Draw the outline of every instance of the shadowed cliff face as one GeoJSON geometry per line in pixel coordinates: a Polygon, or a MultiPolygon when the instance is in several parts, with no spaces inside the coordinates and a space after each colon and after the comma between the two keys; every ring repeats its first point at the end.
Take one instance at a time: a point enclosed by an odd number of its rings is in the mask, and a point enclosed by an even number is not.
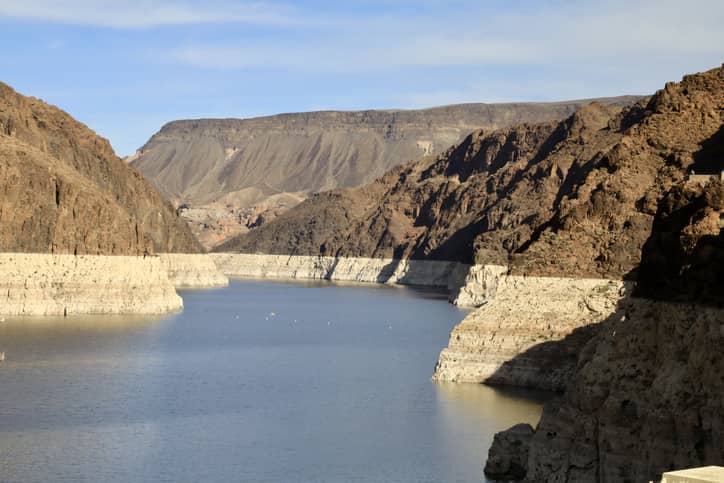
{"type": "MultiPolygon", "coordinates": [[[[424,159],[392,171],[374,183],[375,189],[338,191],[309,200],[271,223],[222,245],[219,250],[237,250],[245,252],[288,253],[291,239],[305,241],[296,245],[298,254],[313,255],[322,252],[331,255],[427,258],[510,265],[513,273],[559,276],[622,278],[637,268],[643,244],[649,236],[660,198],[675,184],[685,179],[689,170],[700,165],[702,146],[719,136],[724,88],[722,68],[684,78],[680,84],[670,83],[649,100],[621,110],[593,103],[560,123],[528,124],[495,131],[478,131],[438,157],[424,159]],[[322,212],[340,214],[327,219],[326,227],[310,223],[322,212]]],[[[716,153],[716,147],[708,147],[706,153],[716,153]]]]}
{"type": "MultiPolygon", "coordinates": [[[[490,450],[486,472],[497,477],[542,481],[640,482],[659,479],[664,471],[708,465],[720,465],[724,459],[724,359],[720,350],[724,340],[724,222],[724,182],[714,178],[705,184],[689,181],[674,183],[656,202],[650,201],[655,214],[649,236],[642,248],[635,297],[621,300],[616,314],[593,328],[595,333],[580,353],[576,369],[563,396],[547,406],[534,433],[520,436],[520,427],[503,432],[490,450]],[[512,449],[510,441],[521,443],[512,449]]],[[[681,115],[681,126],[652,119],[659,126],[668,126],[666,140],[679,148],[668,159],[667,166],[679,166],[683,159],[718,173],[724,166],[724,160],[716,157],[722,150],[723,77],[721,68],[705,74],[687,77],[680,85],[670,85],[651,100],[651,108],[663,115],[681,115]]],[[[638,151],[645,160],[659,146],[638,151]]],[[[648,138],[654,146],[655,136],[648,138]]]]}
{"type": "Polygon", "coordinates": [[[109,143],[62,111],[37,99],[22,96],[0,82],[0,251],[17,252],[96,254],[141,254],[145,252],[198,252],[200,247],[184,222],[138,172],[128,167],[113,152],[109,143]]]}
{"type": "MultiPolygon", "coordinates": [[[[704,186],[692,183],[675,187],[661,200],[651,235],[643,248],[636,295],[654,300],[690,302],[721,306],[724,301],[724,225],[724,183],[716,179],[704,186]]],[[[724,157],[720,166],[724,168],[724,157]]]]}

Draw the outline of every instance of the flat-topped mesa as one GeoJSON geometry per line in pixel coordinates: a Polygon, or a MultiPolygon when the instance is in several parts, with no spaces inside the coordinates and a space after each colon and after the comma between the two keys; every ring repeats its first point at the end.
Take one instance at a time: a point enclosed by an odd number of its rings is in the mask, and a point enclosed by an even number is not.
{"type": "Polygon", "coordinates": [[[2,253],[0,257],[0,314],[9,316],[30,315],[133,314],[157,315],[182,309],[183,303],[169,279],[159,257],[73,255],[13,253],[2,253]]]}
{"type": "MultiPolygon", "coordinates": [[[[440,153],[477,128],[494,129],[522,123],[563,119],[592,100],[588,99],[548,103],[466,104],[415,110],[326,111],[284,114],[250,119],[199,119],[174,121],[167,124],[143,146],[133,162],[168,198],[177,199],[196,205],[216,200],[226,194],[250,188],[289,192],[311,192],[338,187],[358,186],[370,182],[395,166],[426,155],[440,153]]],[[[599,99],[601,103],[611,105],[628,105],[639,98],[632,96],[599,99]]]]}
{"type": "MultiPolygon", "coordinates": [[[[578,100],[553,103],[468,104],[417,110],[362,111],[337,112],[333,111],[286,114],[250,119],[203,119],[174,121],[165,125],[129,160],[169,199],[183,207],[181,212],[204,245],[210,249],[236,235],[268,222],[314,193],[337,188],[361,186],[372,181],[394,167],[422,157],[437,155],[477,129],[493,130],[526,122],[562,120],[591,100],[578,100]]],[[[625,96],[598,100],[605,105],[625,105],[635,101],[637,97],[625,96]]]]}

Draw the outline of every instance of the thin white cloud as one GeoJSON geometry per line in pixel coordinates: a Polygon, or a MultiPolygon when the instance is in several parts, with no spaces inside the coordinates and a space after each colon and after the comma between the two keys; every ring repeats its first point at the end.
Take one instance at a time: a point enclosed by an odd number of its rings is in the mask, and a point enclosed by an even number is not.
{"type": "Polygon", "coordinates": [[[270,3],[254,2],[231,2],[224,4],[208,3],[198,6],[187,3],[163,0],[3,0],[0,3],[0,18],[21,19],[42,22],[128,29],[146,28],[163,26],[218,23],[289,24],[297,23],[295,10],[289,7],[270,3]]]}
{"type": "Polygon", "coordinates": [[[638,1],[615,1],[568,5],[557,3],[530,13],[508,13],[486,16],[483,9],[477,8],[464,12],[452,12],[448,16],[429,18],[419,16],[325,20],[325,27],[304,40],[265,39],[262,43],[248,38],[242,44],[233,41],[222,44],[191,44],[167,50],[164,56],[173,62],[198,68],[227,70],[263,68],[283,68],[341,72],[349,72],[406,67],[434,67],[500,65],[539,65],[581,62],[608,62],[619,65],[652,57],[665,58],[690,54],[714,56],[724,54],[724,2],[709,0],[693,0],[693,4],[682,10],[679,0],[638,1]]]}

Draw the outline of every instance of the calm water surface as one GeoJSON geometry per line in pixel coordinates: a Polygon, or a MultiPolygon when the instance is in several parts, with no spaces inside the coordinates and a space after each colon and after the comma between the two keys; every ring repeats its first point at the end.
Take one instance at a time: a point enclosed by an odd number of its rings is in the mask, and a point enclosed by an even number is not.
{"type": "Polygon", "coordinates": [[[481,482],[484,457],[494,433],[520,421],[536,422],[542,409],[533,394],[504,392],[478,385],[434,384],[430,379],[438,353],[447,343],[450,330],[465,314],[432,292],[390,287],[236,281],[227,289],[184,292],[185,312],[159,319],[119,317],[81,317],[62,319],[13,319],[0,323],[0,351],[5,351],[8,359],[0,365],[0,482],[481,482]]]}

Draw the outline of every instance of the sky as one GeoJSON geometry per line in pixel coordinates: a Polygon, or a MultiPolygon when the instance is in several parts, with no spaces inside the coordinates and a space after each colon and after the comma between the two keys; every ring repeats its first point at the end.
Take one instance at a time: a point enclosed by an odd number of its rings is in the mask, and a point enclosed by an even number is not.
{"type": "Polygon", "coordinates": [[[597,1],[527,0],[337,0],[201,1],[147,0],[0,0],[0,80],[25,93],[59,106],[109,140],[120,156],[131,154],[166,122],[177,119],[213,117],[249,117],[286,112],[334,109],[420,108],[454,103],[479,102],[547,101],[628,94],[649,94],[686,74],[720,66],[724,60],[724,0],[601,0],[597,1]]]}

